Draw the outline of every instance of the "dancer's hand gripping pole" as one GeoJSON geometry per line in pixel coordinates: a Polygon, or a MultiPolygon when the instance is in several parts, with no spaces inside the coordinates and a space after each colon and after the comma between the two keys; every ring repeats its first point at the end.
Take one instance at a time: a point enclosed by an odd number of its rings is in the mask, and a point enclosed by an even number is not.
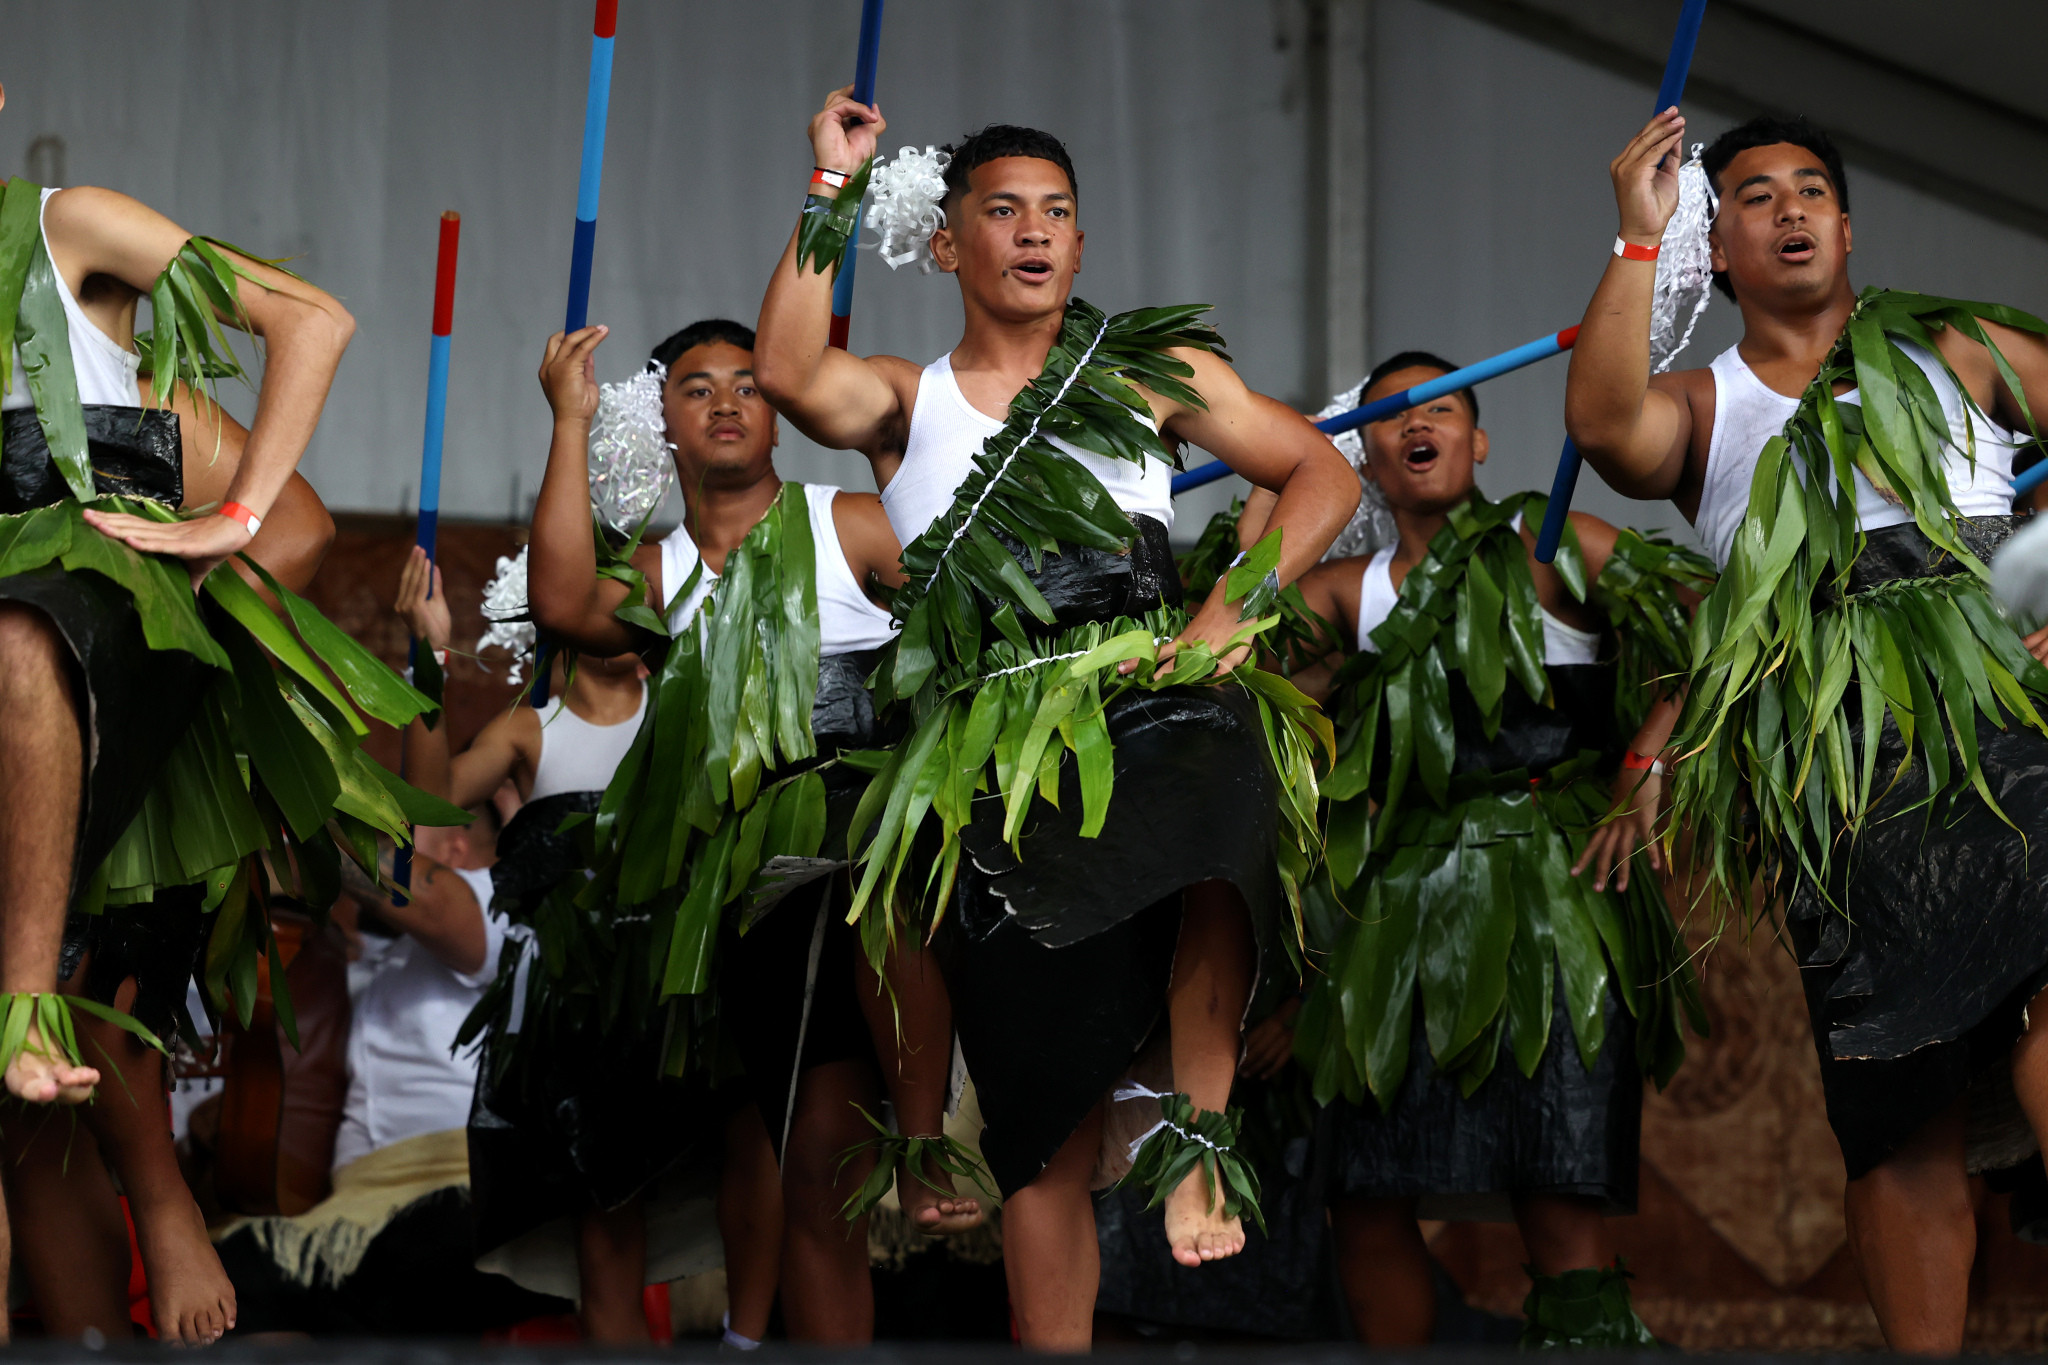
{"type": "MultiPolygon", "coordinates": [[[[1685,0],[1653,111],[1658,113],[1676,106],[1681,100],[1708,0],[1685,0]]],[[[1574,443],[1568,437],[1563,446],[1551,496],[1535,551],[1538,561],[1547,564],[1552,562],[1561,539],[1578,477],[1581,457],[1574,443]]]]}
{"type": "MultiPolygon", "coordinates": [[[[852,98],[862,104],[873,105],[878,62],[884,0],[863,0],[863,6],[852,98]]],[[[856,248],[864,215],[864,204],[855,220],[854,232],[845,245],[834,285],[828,344],[845,350],[848,344],[856,267],[856,248]]]]}

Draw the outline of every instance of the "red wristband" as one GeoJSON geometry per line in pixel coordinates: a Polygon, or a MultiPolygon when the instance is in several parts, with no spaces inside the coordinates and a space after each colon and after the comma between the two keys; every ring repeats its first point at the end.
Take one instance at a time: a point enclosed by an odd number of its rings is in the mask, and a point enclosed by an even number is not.
{"type": "Polygon", "coordinates": [[[1660,775],[1665,772],[1665,765],[1660,757],[1653,755],[1643,755],[1631,750],[1623,754],[1622,767],[1627,770],[1648,771],[1660,775]]]}
{"type": "Polygon", "coordinates": [[[252,510],[237,502],[227,502],[219,509],[219,514],[241,524],[252,538],[257,534],[261,526],[261,520],[252,510]]]}
{"type": "Polygon", "coordinates": [[[845,174],[819,167],[814,169],[810,184],[809,192],[827,197],[836,197],[837,193],[847,184],[851,177],[845,174]]]}
{"type": "Polygon", "coordinates": [[[1647,247],[1627,242],[1617,235],[1613,248],[1613,254],[1624,259],[1639,261],[1654,261],[1658,259],[1661,249],[1661,243],[1647,247]]]}

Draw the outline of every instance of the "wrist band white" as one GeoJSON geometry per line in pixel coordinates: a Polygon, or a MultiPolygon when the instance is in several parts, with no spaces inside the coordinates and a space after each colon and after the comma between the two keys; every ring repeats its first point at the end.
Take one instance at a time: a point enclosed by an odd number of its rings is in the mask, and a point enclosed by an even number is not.
{"type": "Polygon", "coordinates": [[[244,526],[248,534],[253,538],[260,531],[261,520],[251,509],[237,502],[227,502],[219,509],[219,514],[244,526]]]}

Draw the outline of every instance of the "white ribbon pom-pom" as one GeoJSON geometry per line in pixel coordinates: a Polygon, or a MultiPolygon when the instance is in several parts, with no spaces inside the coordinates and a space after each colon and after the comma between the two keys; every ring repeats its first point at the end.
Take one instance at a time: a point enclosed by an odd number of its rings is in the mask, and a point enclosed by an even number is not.
{"type": "MultiPolygon", "coordinates": [[[[1341,530],[1323,557],[1324,561],[1372,554],[1398,537],[1391,510],[1377,483],[1369,476],[1363,443],[1363,428],[1354,428],[1329,437],[1357,473],[1361,486],[1360,503],[1350,522],[1341,530]]],[[[1312,419],[1320,421],[1352,410],[1360,406],[1366,383],[1362,379],[1358,385],[1334,396],[1329,405],[1312,419]]]]}
{"type": "Polygon", "coordinates": [[[610,525],[630,534],[665,497],[673,470],[672,445],[666,440],[662,401],[666,367],[652,362],[647,369],[627,381],[600,385],[598,409],[592,424],[589,451],[589,483],[593,505],[610,525]]]}
{"type": "Polygon", "coordinates": [[[1653,374],[1668,370],[1688,344],[1700,316],[1709,301],[1712,288],[1711,250],[1707,237],[1719,207],[1701,160],[1702,144],[1694,144],[1691,158],[1679,169],[1679,203],[1664,232],[1657,260],[1652,309],[1651,348],[1653,374]]]}
{"type": "Polygon", "coordinates": [[[476,645],[479,654],[494,647],[510,651],[513,657],[508,673],[508,680],[516,685],[522,680],[524,661],[533,650],[537,639],[536,629],[528,616],[528,549],[523,547],[516,558],[498,557],[496,574],[485,588],[482,612],[488,627],[476,645]]]}
{"type": "Polygon", "coordinates": [[[1989,565],[1993,597],[2004,617],[2021,633],[2030,633],[2048,624],[2048,518],[2036,517],[2029,521],[2000,547],[1989,565]]]}
{"type": "Polygon", "coordinates": [[[880,235],[876,246],[881,259],[893,269],[917,260],[921,273],[928,273],[935,267],[928,250],[929,239],[946,220],[939,203],[947,192],[943,174],[951,159],[948,154],[928,145],[922,154],[913,147],[903,147],[894,162],[877,161],[870,178],[872,200],[867,212],[867,225],[880,235]]]}

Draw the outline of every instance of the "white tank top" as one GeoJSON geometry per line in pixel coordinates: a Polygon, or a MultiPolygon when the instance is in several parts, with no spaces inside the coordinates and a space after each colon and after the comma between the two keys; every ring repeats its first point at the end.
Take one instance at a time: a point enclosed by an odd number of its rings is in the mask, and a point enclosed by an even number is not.
{"type": "MultiPolygon", "coordinates": [[[[947,354],[926,366],[922,374],[901,464],[881,492],[882,502],[900,543],[908,546],[951,506],[959,488],[973,470],[972,458],[1004,424],[974,408],[961,392],[947,354]]],[[[1170,466],[1150,456],[1140,463],[1093,454],[1054,436],[1051,442],[1094,474],[1125,514],[1150,516],[1171,529],[1173,521],[1170,466]]],[[[1146,424],[1156,430],[1158,424],[1145,417],[1146,424]]]]}
{"type": "MultiPolygon", "coordinates": [[[[806,505],[811,519],[822,655],[852,653],[882,647],[896,636],[896,627],[888,611],[876,605],[863,591],[848,562],[838,537],[832,503],[840,490],[830,485],[805,484],[806,505]]],[[[667,596],[666,613],[671,630],[694,619],[719,576],[707,566],[686,598],[678,598],[679,590],[701,562],[698,548],[685,527],[679,526],[660,543],[663,590],[667,596]]]]}
{"type": "MultiPolygon", "coordinates": [[[[87,317],[60,273],[57,278],[68,327],[70,346],[81,404],[138,407],[142,404],[138,381],[140,357],[116,344],[87,317]]],[[[0,402],[0,411],[33,406],[17,347],[11,358],[11,389],[0,402]]],[[[56,189],[44,188],[41,203],[43,210],[56,189]]],[[[44,245],[49,248],[45,230],[44,245]]]]}
{"type": "MultiPolygon", "coordinates": [[[[1356,639],[1359,650],[1377,652],[1369,633],[1387,619],[1398,601],[1398,592],[1391,578],[1390,566],[1398,544],[1383,547],[1367,562],[1362,577],[1356,639]]],[[[1559,666],[1597,663],[1600,636],[1577,629],[1540,607],[1545,643],[1545,664],[1559,666]]],[[[1521,528],[1522,518],[1518,512],[1512,524],[1518,534],[1521,528]]]]}
{"type": "MultiPolygon", "coordinates": [[[[1781,432],[1800,402],[1769,389],[1731,346],[1711,363],[1717,404],[1695,529],[1717,566],[1725,568],[1735,535],[1747,513],[1754,472],[1764,446],[1781,432]]],[[[2011,475],[2014,447],[2010,434],[1968,408],[1937,357],[1915,343],[1900,345],[1929,378],[1948,418],[1952,443],[1944,449],[1944,465],[1952,499],[1963,516],[1990,516],[2011,514],[2011,475]],[[1977,464],[1971,466],[1965,433],[1974,428],[1977,464]]],[[[1912,521],[1909,511],[1884,499],[1860,471],[1854,473],[1858,523],[1865,532],[1912,521]]],[[[1855,389],[1838,397],[1838,402],[1857,402],[1855,389]]]]}
{"type": "Polygon", "coordinates": [[[645,712],[646,686],[642,682],[640,702],[630,719],[611,725],[598,725],[583,719],[566,705],[566,698],[557,696],[541,717],[541,751],[529,800],[566,792],[600,791],[606,788],[635,737],[645,712]]]}

